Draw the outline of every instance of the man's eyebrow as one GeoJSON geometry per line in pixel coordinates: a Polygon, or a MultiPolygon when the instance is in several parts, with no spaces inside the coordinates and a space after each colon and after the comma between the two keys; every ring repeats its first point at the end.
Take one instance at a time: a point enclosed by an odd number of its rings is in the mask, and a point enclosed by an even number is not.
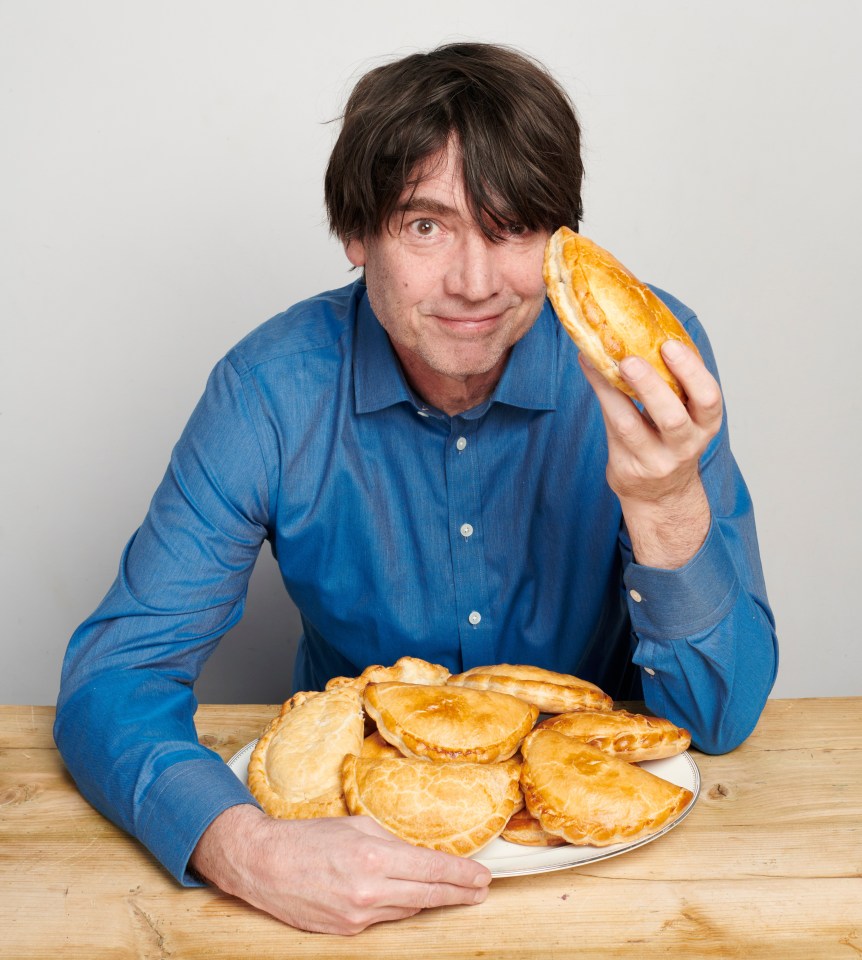
{"type": "Polygon", "coordinates": [[[427,213],[439,216],[445,216],[457,213],[455,209],[447,204],[431,198],[413,195],[397,206],[394,212],[404,214],[415,212],[420,212],[427,213]]]}

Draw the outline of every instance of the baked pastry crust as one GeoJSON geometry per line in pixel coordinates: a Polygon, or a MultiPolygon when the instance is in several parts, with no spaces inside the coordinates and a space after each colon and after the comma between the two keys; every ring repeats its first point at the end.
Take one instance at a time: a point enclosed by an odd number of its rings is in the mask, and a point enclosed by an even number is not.
{"type": "Polygon", "coordinates": [[[396,758],[404,756],[397,747],[390,744],[380,735],[379,731],[376,730],[366,736],[362,744],[360,756],[364,758],[396,758]]]}
{"type": "Polygon", "coordinates": [[[365,709],[374,720],[382,737],[406,756],[443,761],[472,761],[484,763],[506,760],[512,757],[538,717],[538,708],[508,694],[457,687],[386,682],[368,684],[364,692],[365,709]]]}
{"type": "Polygon", "coordinates": [[[501,833],[520,800],[518,781],[520,764],[515,761],[487,764],[468,762],[434,763],[412,758],[365,758],[347,755],[342,764],[343,787],[348,808],[352,814],[368,815],[387,830],[409,843],[462,856],[469,856],[501,833]]]}
{"type": "Polygon", "coordinates": [[[688,730],[677,726],[667,719],[636,714],[623,710],[609,712],[597,712],[585,711],[558,715],[540,722],[535,729],[549,729],[580,740],[624,761],[635,762],[671,757],[684,751],[690,746],[691,736],[688,730]]]}
{"type": "Polygon", "coordinates": [[[546,847],[565,845],[566,841],[562,838],[548,833],[541,825],[541,823],[524,806],[513,814],[510,818],[501,834],[502,839],[520,845],[546,847]]]}
{"type": "Polygon", "coordinates": [[[363,742],[364,722],[359,691],[351,688],[341,688],[334,691],[297,694],[285,703],[279,716],[274,718],[258,742],[249,761],[248,784],[252,794],[271,817],[288,819],[300,819],[348,815],[341,785],[341,764],[346,753],[359,753],[363,742]]]}
{"type": "Polygon", "coordinates": [[[450,675],[450,671],[441,665],[428,662],[418,658],[403,656],[391,666],[373,665],[366,667],[358,677],[335,677],[330,679],[326,685],[327,690],[342,686],[351,686],[362,692],[368,683],[395,681],[431,685],[444,684],[450,675]]]}
{"type": "Polygon", "coordinates": [[[618,364],[625,356],[636,355],[648,361],[679,398],[684,398],[682,387],[667,367],[661,355],[661,344],[670,339],[679,340],[699,354],[689,334],[666,305],[611,254],[587,238],[562,226],[550,237],[545,251],[544,276],[549,296],[559,320],[581,351],[609,382],[632,397],[637,397],[618,372],[618,364]]]}
{"type": "Polygon", "coordinates": [[[521,784],[527,807],[546,831],[576,845],[606,846],[621,842],[631,842],[652,835],[685,809],[693,796],[691,791],[668,782],[637,766],[607,755],[596,748],[552,730],[538,728],[522,745],[524,760],[521,773],[521,784]]]}
{"type": "Polygon", "coordinates": [[[480,690],[491,690],[511,695],[535,705],[541,712],[555,714],[581,710],[613,710],[613,700],[596,685],[571,675],[559,673],[530,665],[498,664],[471,668],[463,673],[449,677],[448,684],[480,690]]]}

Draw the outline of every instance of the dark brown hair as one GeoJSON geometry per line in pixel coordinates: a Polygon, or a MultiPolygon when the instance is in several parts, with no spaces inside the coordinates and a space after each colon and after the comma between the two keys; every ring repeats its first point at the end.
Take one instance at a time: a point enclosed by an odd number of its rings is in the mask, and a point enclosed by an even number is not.
{"type": "Polygon", "coordinates": [[[343,241],[375,235],[388,223],[404,190],[419,183],[424,162],[454,139],[460,148],[465,191],[471,212],[490,238],[510,222],[532,229],[554,230],[564,224],[576,230],[582,217],[580,131],[574,108],[564,91],[543,66],[514,49],[492,44],[460,43],[409,56],[371,70],[358,81],[347,103],[340,133],[331,155],[325,177],[325,199],[331,231],[343,241]]]}

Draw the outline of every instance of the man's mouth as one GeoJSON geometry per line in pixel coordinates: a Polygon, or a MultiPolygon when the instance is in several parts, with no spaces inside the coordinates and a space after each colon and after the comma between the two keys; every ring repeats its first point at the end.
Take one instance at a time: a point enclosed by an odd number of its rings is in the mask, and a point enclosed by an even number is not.
{"type": "Polygon", "coordinates": [[[480,316],[466,315],[455,315],[433,314],[434,318],[445,328],[455,332],[470,333],[475,334],[489,331],[498,325],[503,315],[501,312],[492,314],[484,314],[480,316]]]}

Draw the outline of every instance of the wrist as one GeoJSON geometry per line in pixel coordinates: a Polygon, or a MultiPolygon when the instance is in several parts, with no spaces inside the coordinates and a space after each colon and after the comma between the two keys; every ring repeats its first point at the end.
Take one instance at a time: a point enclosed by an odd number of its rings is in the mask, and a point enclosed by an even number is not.
{"type": "Polygon", "coordinates": [[[226,809],[210,823],[200,838],[189,860],[189,867],[203,880],[228,893],[240,895],[249,871],[249,861],[254,858],[254,851],[259,845],[255,837],[269,819],[259,808],[250,803],[236,805],[226,809]]]}
{"type": "Polygon", "coordinates": [[[704,543],[711,524],[711,510],[700,479],[692,488],[673,497],[647,501],[621,497],[620,502],[635,561],[641,565],[666,569],[676,569],[688,563],[704,543]]]}

